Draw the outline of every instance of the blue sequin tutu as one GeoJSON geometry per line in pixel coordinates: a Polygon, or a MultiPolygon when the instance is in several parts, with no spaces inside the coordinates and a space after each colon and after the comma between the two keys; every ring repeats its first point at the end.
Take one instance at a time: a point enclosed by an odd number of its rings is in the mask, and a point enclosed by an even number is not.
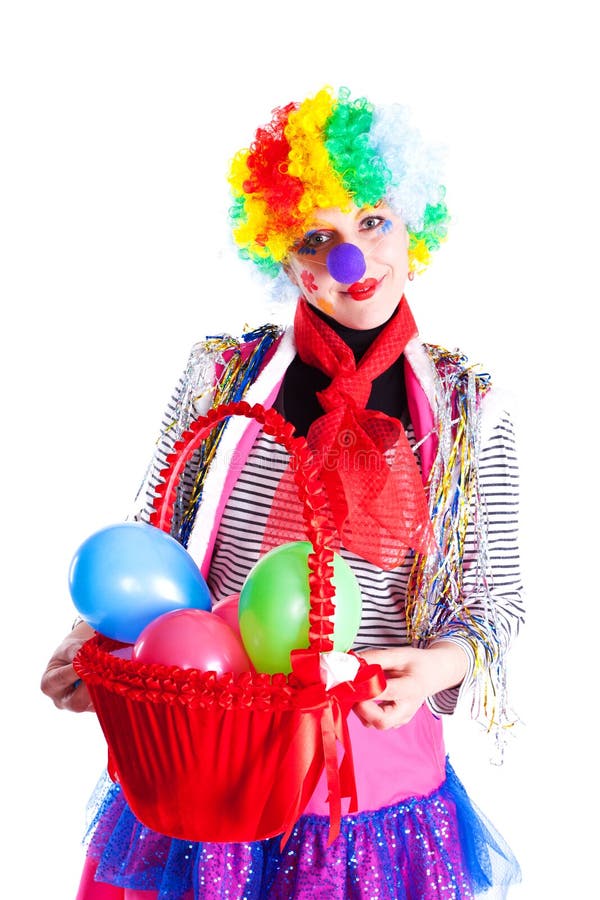
{"type": "Polygon", "coordinates": [[[327,816],[307,815],[300,818],[283,850],[279,838],[237,844],[192,843],[160,835],[143,826],[132,814],[118,785],[103,777],[90,804],[90,823],[87,834],[88,856],[98,863],[96,879],[116,886],[156,892],[158,900],[204,900],[227,897],[231,900],[290,900],[294,898],[326,898],[330,900],[427,900],[442,897],[448,900],[468,900],[495,888],[495,896],[503,896],[510,885],[520,881],[520,868],[509,847],[473,805],[448,761],[445,782],[428,796],[412,798],[382,809],[343,816],[339,838],[327,848],[329,821],[327,816]]]}

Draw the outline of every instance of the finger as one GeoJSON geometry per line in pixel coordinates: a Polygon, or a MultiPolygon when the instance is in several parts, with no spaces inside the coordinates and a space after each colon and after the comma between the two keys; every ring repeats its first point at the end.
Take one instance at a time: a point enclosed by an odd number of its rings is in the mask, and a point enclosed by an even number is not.
{"type": "Polygon", "coordinates": [[[393,701],[380,703],[372,701],[364,701],[355,705],[354,710],[364,724],[382,730],[386,730],[407,724],[412,718],[416,711],[414,704],[393,701]]]}
{"type": "Polygon", "coordinates": [[[362,702],[355,704],[352,709],[353,712],[365,727],[372,727],[368,716],[368,704],[373,701],[362,701],[362,702]]]}
{"type": "Polygon", "coordinates": [[[400,699],[399,694],[402,688],[399,684],[403,679],[394,677],[387,679],[386,686],[383,692],[376,697],[377,704],[387,701],[392,702],[396,701],[400,699]]]}
{"type": "Polygon", "coordinates": [[[381,710],[378,704],[373,700],[367,700],[357,703],[353,708],[353,710],[365,727],[378,727],[382,720],[381,710]]]}
{"type": "Polygon", "coordinates": [[[371,722],[372,726],[379,730],[388,730],[405,725],[413,716],[408,712],[394,703],[390,703],[380,706],[378,712],[374,714],[371,722]]]}
{"type": "Polygon", "coordinates": [[[401,704],[413,704],[416,695],[414,679],[408,674],[395,675],[387,677],[385,690],[375,698],[377,703],[394,702],[401,704]]]}
{"type": "Polygon", "coordinates": [[[360,651],[357,655],[365,659],[368,664],[373,665],[380,665],[382,669],[387,670],[396,669],[408,662],[407,658],[412,652],[413,648],[407,647],[398,647],[394,648],[385,648],[360,651]]]}
{"type": "Polygon", "coordinates": [[[86,685],[79,680],[69,691],[65,692],[62,698],[61,708],[77,713],[89,711],[93,711],[93,705],[86,685]]]}
{"type": "Polygon", "coordinates": [[[70,664],[61,664],[47,670],[42,677],[41,688],[43,692],[52,697],[59,694],[63,694],[67,689],[71,689],[74,683],[78,680],[78,676],[75,671],[74,667],[70,664]]]}
{"type": "Polygon", "coordinates": [[[65,660],[71,663],[81,648],[83,641],[71,640],[65,645],[63,655],[65,660]]]}

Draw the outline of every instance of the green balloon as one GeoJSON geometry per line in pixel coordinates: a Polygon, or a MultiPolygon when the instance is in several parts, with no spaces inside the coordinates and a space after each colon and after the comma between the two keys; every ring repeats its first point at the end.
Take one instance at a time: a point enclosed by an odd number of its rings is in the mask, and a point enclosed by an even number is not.
{"type": "MultiPolygon", "coordinates": [[[[309,647],[309,624],[310,594],[308,582],[309,571],[307,557],[314,550],[308,541],[284,544],[272,550],[259,560],[248,575],[240,594],[238,611],[241,636],[247,653],[257,671],[273,674],[278,672],[287,673],[291,671],[290,650],[309,647]]],[[[333,599],[336,609],[332,617],[334,625],[333,641],[335,650],[346,652],[352,647],[360,624],[362,607],[360,587],[352,570],[346,561],[336,552],[333,563],[334,573],[332,580],[336,593],[333,599]]]]}

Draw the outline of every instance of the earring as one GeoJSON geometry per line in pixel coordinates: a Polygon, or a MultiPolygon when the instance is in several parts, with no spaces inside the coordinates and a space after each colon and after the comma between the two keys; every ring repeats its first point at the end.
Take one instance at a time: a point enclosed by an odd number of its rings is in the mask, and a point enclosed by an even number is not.
{"type": "Polygon", "coordinates": [[[414,280],[415,274],[414,270],[410,270],[408,273],[408,280],[412,282],[414,280]]]}

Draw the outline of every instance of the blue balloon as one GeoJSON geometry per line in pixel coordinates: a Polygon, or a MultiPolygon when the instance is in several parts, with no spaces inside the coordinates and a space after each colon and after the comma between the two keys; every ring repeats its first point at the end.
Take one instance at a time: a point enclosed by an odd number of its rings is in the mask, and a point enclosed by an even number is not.
{"type": "Polygon", "coordinates": [[[69,587],[73,602],[82,618],[93,628],[109,638],[128,643],[134,643],[145,626],[162,614],[176,609],[191,608],[211,610],[211,599],[207,585],[198,567],[185,548],[167,533],[152,525],[137,522],[119,524],[102,529],[89,537],[78,549],[71,563],[69,574],[69,587]]]}

